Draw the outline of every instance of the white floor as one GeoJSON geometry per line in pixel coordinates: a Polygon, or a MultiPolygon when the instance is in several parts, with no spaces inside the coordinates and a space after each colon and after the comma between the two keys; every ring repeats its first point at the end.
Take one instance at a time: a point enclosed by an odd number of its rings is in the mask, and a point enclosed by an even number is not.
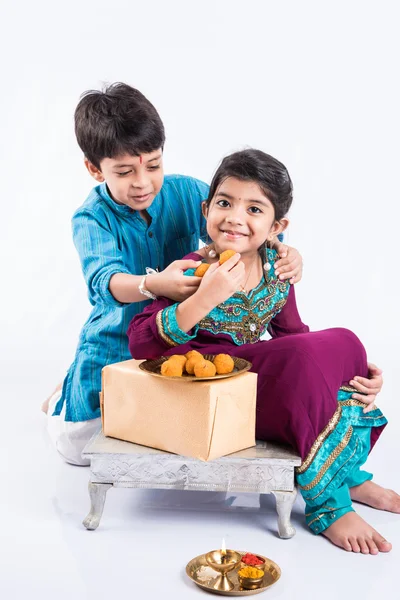
{"type": "MultiPolygon", "coordinates": [[[[22,417],[16,410],[24,394],[27,401],[28,388],[9,386],[2,390],[3,404],[6,408],[1,435],[4,444],[1,463],[2,474],[0,568],[0,597],[5,599],[78,600],[124,597],[152,599],[170,597],[181,599],[207,597],[185,575],[185,565],[192,557],[220,546],[223,536],[229,547],[261,553],[273,559],[282,568],[282,579],[265,594],[265,598],[347,599],[356,595],[360,598],[399,598],[398,574],[400,551],[400,516],[379,512],[362,506],[358,506],[359,513],[393,543],[394,548],[389,555],[367,556],[349,554],[336,548],[323,538],[312,535],[304,525],[302,499],[298,498],[292,515],[298,533],[291,541],[277,538],[273,497],[270,510],[260,510],[258,495],[231,495],[185,492],[144,491],[117,489],[109,491],[100,527],[94,532],[86,531],[81,522],[90,508],[87,487],[89,469],[65,465],[51,448],[44,430],[44,417],[33,403],[31,412],[22,417]],[[18,427],[12,427],[11,414],[18,417],[18,427]]],[[[388,428],[372,454],[368,466],[377,474],[376,481],[395,488],[399,478],[399,466],[395,458],[398,442],[394,428],[388,428]]]]}

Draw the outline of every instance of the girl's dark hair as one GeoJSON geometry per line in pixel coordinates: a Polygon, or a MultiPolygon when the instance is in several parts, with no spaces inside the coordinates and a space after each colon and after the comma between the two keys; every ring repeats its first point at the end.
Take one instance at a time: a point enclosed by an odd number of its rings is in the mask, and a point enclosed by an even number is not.
{"type": "Polygon", "coordinates": [[[222,182],[229,177],[233,177],[242,181],[256,182],[274,206],[275,214],[275,220],[280,221],[287,213],[292,203],[292,194],[293,188],[291,179],[285,166],[276,159],[260,150],[254,149],[246,149],[232,154],[224,158],[214,175],[211,183],[208,198],[205,202],[208,206],[222,182]]]}
{"type": "Polygon", "coordinates": [[[163,147],[165,142],[165,133],[163,124],[155,108],[142,93],[126,84],[122,83],[113,83],[102,91],[92,90],[86,92],[82,95],[75,111],[75,130],[77,141],[86,158],[100,170],[100,163],[103,158],[112,158],[126,153],[134,156],[138,156],[143,153],[149,153],[163,147]]]}

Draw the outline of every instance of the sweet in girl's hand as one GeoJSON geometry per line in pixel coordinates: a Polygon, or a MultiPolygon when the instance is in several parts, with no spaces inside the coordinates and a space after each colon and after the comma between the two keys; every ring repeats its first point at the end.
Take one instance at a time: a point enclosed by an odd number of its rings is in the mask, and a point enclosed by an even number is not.
{"type": "Polygon", "coordinates": [[[221,265],[228,260],[237,253],[233,250],[226,250],[220,254],[219,262],[220,264],[221,265]]]}
{"type": "Polygon", "coordinates": [[[161,364],[161,375],[169,377],[182,377],[183,372],[183,368],[182,363],[181,365],[179,361],[170,359],[161,364]]]}
{"type": "Polygon", "coordinates": [[[213,362],[216,368],[217,374],[227,374],[232,372],[234,368],[234,362],[232,358],[227,354],[219,354],[214,358],[213,362]]]}
{"type": "Polygon", "coordinates": [[[194,372],[195,376],[199,378],[206,377],[214,377],[216,373],[216,368],[214,364],[210,361],[206,360],[200,361],[201,360],[197,361],[194,367],[194,372]]]}
{"type": "Polygon", "coordinates": [[[197,268],[194,273],[195,276],[199,277],[203,277],[206,272],[210,266],[208,263],[201,263],[197,268]]]}

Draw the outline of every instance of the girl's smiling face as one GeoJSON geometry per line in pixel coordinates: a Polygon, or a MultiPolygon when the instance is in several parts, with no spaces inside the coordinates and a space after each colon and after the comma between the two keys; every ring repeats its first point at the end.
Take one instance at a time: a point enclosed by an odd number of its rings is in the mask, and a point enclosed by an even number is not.
{"type": "Polygon", "coordinates": [[[203,202],[203,213],[207,220],[207,231],[218,252],[230,249],[234,250],[243,256],[255,254],[266,240],[270,241],[279,233],[287,227],[288,221],[285,217],[279,222],[275,221],[275,211],[272,203],[257,183],[250,181],[243,181],[233,177],[227,177],[219,186],[208,207],[203,202]]]}

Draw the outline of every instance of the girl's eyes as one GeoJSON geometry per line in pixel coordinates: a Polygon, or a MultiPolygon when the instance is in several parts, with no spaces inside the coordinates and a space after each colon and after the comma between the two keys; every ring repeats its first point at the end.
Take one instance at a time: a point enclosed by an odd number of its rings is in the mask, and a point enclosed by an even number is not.
{"type": "MultiPolygon", "coordinates": [[[[127,175],[131,173],[133,171],[131,170],[124,172],[117,172],[117,175],[122,177],[127,175]]],[[[149,172],[150,171],[154,171],[160,168],[160,165],[154,165],[156,166],[152,166],[148,167],[149,172]]]]}
{"type": "MultiPolygon", "coordinates": [[[[263,212],[256,206],[252,206],[247,209],[253,214],[260,214],[263,212]]],[[[226,208],[230,206],[229,202],[226,200],[219,200],[218,202],[217,200],[217,205],[221,206],[222,208],[226,208]]]]}

